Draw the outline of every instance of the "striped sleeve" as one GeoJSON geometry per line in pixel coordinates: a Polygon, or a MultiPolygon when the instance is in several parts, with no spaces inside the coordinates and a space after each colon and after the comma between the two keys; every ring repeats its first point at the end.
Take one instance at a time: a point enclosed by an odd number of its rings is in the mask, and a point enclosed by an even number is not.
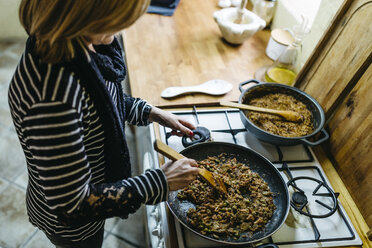
{"type": "Polygon", "coordinates": [[[79,224],[103,219],[115,216],[127,217],[129,213],[135,212],[143,203],[154,204],[166,200],[168,189],[166,177],[161,169],[150,170],[142,175],[114,183],[91,185],[91,172],[84,145],[82,140],[83,134],[79,115],[75,109],[63,103],[55,102],[41,102],[33,105],[23,122],[23,129],[27,138],[26,143],[30,150],[39,175],[39,184],[49,208],[55,212],[60,222],[68,225],[79,224]]]}
{"type": "Polygon", "coordinates": [[[94,220],[98,220],[102,218],[107,218],[115,216],[119,216],[122,218],[127,218],[130,213],[134,213],[143,203],[148,204],[155,204],[167,200],[168,188],[166,177],[161,169],[157,169],[155,170],[148,170],[145,174],[114,183],[100,184],[95,186],[91,186],[91,191],[86,201],[83,201],[78,212],[70,214],[64,219],[60,219],[61,223],[72,224],[71,220],[76,220],[75,223],[88,222],[94,220]]]}
{"type": "Polygon", "coordinates": [[[158,168],[159,169],[153,169],[147,170],[145,174],[128,179],[129,184],[135,187],[144,199],[145,204],[153,205],[167,200],[169,189],[166,177],[162,169],[158,168]]]}
{"type": "Polygon", "coordinates": [[[39,178],[39,186],[42,190],[46,200],[50,209],[56,211],[62,209],[69,213],[75,211],[79,205],[89,193],[89,182],[91,178],[91,174],[82,138],[83,133],[78,114],[75,109],[61,102],[38,102],[31,107],[23,121],[22,128],[26,138],[26,143],[32,155],[32,159],[38,172],[39,178]]]}
{"type": "Polygon", "coordinates": [[[125,95],[125,104],[126,112],[127,114],[126,119],[129,123],[134,125],[141,126],[147,125],[150,123],[149,120],[149,114],[151,110],[152,106],[145,101],[145,100],[138,98],[128,97],[130,96],[125,95]]]}

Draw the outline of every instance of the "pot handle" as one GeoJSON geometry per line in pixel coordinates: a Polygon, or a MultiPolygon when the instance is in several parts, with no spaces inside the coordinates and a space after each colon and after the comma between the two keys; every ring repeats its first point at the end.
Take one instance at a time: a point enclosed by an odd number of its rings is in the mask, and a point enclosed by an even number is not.
{"type": "Polygon", "coordinates": [[[246,81],[239,84],[239,88],[240,92],[243,92],[244,91],[243,86],[249,83],[255,83],[257,84],[262,83],[260,81],[253,79],[246,81]]]}
{"type": "Polygon", "coordinates": [[[269,243],[267,244],[260,245],[255,247],[258,248],[266,248],[264,247],[271,248],[278,248],[278,246],[277,245],[272,243],[269,243]]]}
{"type": "Polygon", "coordinates": [[[314,142],[312,142],[304,138],[305,139],[301,139],[302,143],[303,143],[310,146],[315,146],[320,144],[329,138],[329,135],[327,131],[323,128],[322,127],[321,131],[324,135],[325,136],[320,139],[314,142]]]}

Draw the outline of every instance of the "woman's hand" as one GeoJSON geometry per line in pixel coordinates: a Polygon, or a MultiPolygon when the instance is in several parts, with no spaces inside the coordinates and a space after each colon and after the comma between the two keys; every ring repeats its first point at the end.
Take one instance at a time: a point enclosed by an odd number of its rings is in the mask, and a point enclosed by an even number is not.
{"type": "Polygon", "coordinates": [[[195,166],[197,166],[197,162],[196,161],[192,159],[184,158],[185,159],[181,159],[174,162],[173,161],[169,161],[162,166],[161,168],[164,172],[167,178],[168,183],[170,191],[174,191],[185,187],[191,183],[196,177],[199,171],[199,169],[195,166]]]}
{"type": "Polygon", "coordinates": [[[183,136],[184,134],[189,136],[193,136],[193,132],[191,130],[195,129],[196,128],[193,124],[182,118],[176,115],[166,111],[160,109],[156,107],[152,107],[151,111],[149,115],[149,120],[152,121],[157,122],[162,125],[170,128],[173,130],[172,133],[174,135],[183,136]]]}

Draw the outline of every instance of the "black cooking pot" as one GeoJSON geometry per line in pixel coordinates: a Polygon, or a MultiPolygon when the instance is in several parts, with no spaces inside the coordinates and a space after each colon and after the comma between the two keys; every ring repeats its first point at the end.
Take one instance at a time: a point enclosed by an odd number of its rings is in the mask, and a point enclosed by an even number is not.
{"type": "Polygon", "coordinates": [[[276,145],[287,146],[301,144],[305,144],[311,146],[319,145],[330,137],[323,127],[325,123],[325,119],[324,112],[320,104],[316,100],[306,93],[294,87],[276,83],[265,83],[255,80],[249,80],[238,85],[241,92],[242,92],[239,99],[239,103],[246,104],[253,98],[261,97],[268,94],[276,93],[280,93],[292,96],[301,102],[305,104],[312,114],[314,130],[311,134],[299,137],[284,137],[270,133],[256,126],[246,115],[247,111],[240,110],[240,116],[245,128],[259,139],[265,142],[276,145]],[[308,140],[320,132],[323,133],[322,137],[315,141],[308,140]],[[243,90],[243,86],[250,83],[256,83],[256,85],[243,90]]]}
{"type": "MultiPolygon", "coordinates": [[[[194,204],[188,201],[180,201],[177,197],[178,191],[170,192],[167,203],[174,216],[187,228],[198,235],[212,241],[217,242],[216,247],[231,245],[237,246],[251,244],[249,243],[257,242],[270,236],[277,231],[284,222],[288,214],[289,208],[289,195],[287,186],[279,172],[270,161],[258,153],[246,147],[230,143],[220,142],[205,142],[190,146],[180,152],[185,156],[199,161],[207,158],[210,156],[216,156],[222,153],[226,153],[228,157],[235,157],[237,161],[248,165],[252,171],[258,173],[268,185],[273,194],[273,200],[276,208],[271,219],[266,225],[264,229],[250,236],[248,232],[243,233],[236,240],[230,237],[221,237],[221,239],[217,239],[212,236],[203,235],[191,226],[187,219],[187,213],[190,208],[195,208],[194,204]]],[[[266,244],[258,247],[278,247],[273,244],[266,244]]]]}

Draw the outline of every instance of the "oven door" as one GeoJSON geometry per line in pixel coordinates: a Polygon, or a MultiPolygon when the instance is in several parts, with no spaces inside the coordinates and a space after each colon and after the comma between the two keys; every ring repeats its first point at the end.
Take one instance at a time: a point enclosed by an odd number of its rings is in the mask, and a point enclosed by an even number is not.
{"type": "MultiPolygon", "coordinates": [[[[159,248],[170,247],[169,232],[168,227],[166,210],[166,206],[164,202],[156,205],[146,205],[145,217],[145,221],[146,225],[145,227],[147,240],[147,244],[151,245],[152,248],[159,248]]],[[[148,126],[144,127],[136,127],[136,137],[139,173],[144,173],[147,169],[158,168],[160,165],[157,153],[156,152],[153,147],[153,144],[155,140],[155,135],[154,128],[152,124],[148,126]]]]}

